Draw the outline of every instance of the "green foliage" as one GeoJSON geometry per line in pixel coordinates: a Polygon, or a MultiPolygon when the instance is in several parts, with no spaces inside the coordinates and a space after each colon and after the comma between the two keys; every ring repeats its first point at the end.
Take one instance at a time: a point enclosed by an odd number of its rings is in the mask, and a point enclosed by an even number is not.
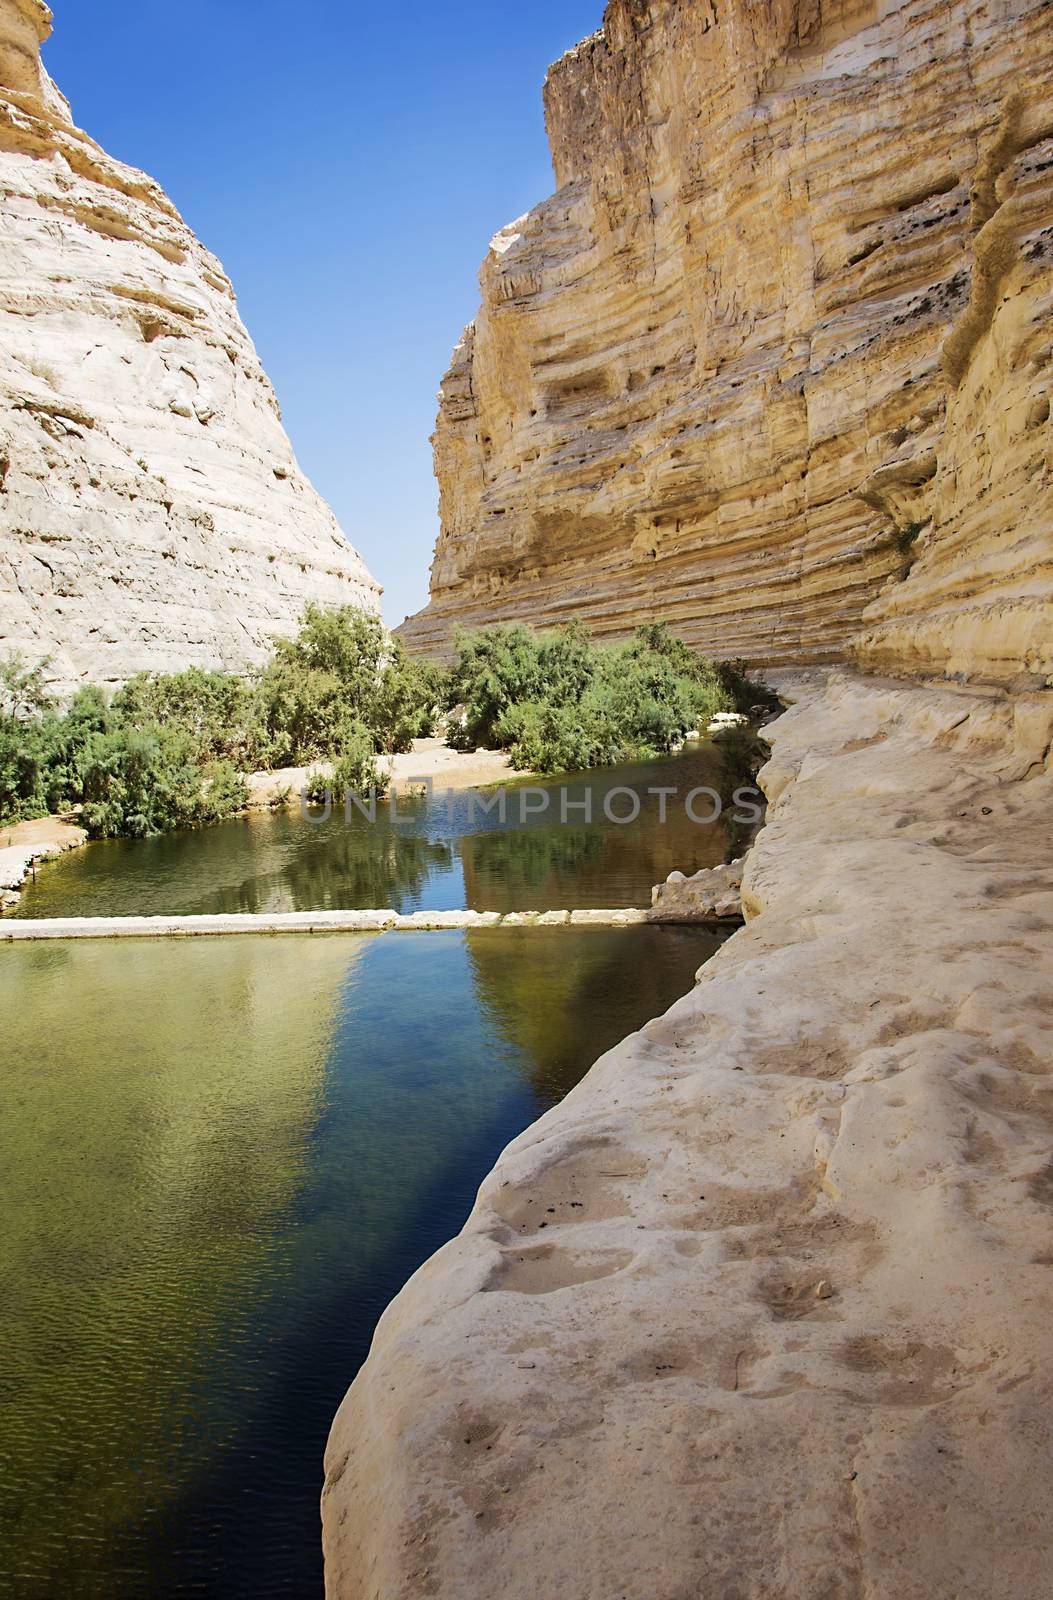
{"type": "Polygon", "coordinates": [[[484,743],[508,749],[516,766],[547,774],[651,757],[673,749],[690,729],[703,725],[719,710],[744,709],[769,697],[746,678],[743,663],[716,663],[690,649],[663,621],[641,626],[626,644],[598,647],[578,622],[543,636],[522,625],[489,628],[457,637],[458,659],[449,681],[449,705],[463,704],[463,719],[450,740],[468,749],[484,743]]]}
{"type": "Polygon", "coordinates": [[[0,661],[0,820],[19,820],[45,814],[44,772],[46,761],[46,747],[41,735],[41,720],[51,707],[45,686],[46,660],[31,668],[20,654],[12,653],[0,661]]]}
{"type": "Polygon", "coordinates": [[[436,664],[408,656],[400,642],[393,640],[384,666],[380,673],[372,701],[371,721],[376,748],[385,753],[397,753],[410,750],[413,739],[431,736],[446,694],[445,674],[436,664]]]}
{"type": "Polygon", "coordinates": [[[370,730],[373,751],[391,753],[409,749],[413,739],[431,733],[444,693],[444,675],[437,666],[408,657],[400,642],[389,639],[378,618],[349,607],[327,612],[309,605],[297,639],[278,641],[273,658],[260,676],[257,693],[257,752],[259,765],[282,766],[332,758],[354,742],[356,726],[370,730]]]}
{"type": "Polygon", "coordinates": [[[260,677],[257,690],[257,718],[253,743],[254,765],[271,768],[304,764],[317,759],[325,759],[340,745],[347,725],[353,714],[344,685],[336,674],[324,669],[300,670],[290,663],[271,661],[260,677]]]}
{"type": "Polygon", "coordinates": [[[233,814],[246,806],[245,770],[331,760],[336,771],[329,783],[339,792],[381,787],[375,755],[408,749],[415,737],[431,732],[446,692],[441,669],[409,658],[376,617],[350,608],[328,611],[308,605],[297,637],[278,641],[267,665],[248,678],[194,668],[173,674],[140,674],[117,691],[111,700],[95,685],[79,690],[64,713],[54,711],[45,690],[46,662],[31,668],[18,656],[0,663],[0,820],[15,820],[77,805],[92,836],[142,835],[191,826],[233,814]]]}
{"type": "Polygon", "coordinates": [[[615,724],[594,699],[576,704],[557,704],[549,700],[528,702],[511,708],[503,715],[495,731],[500,747],[508,748],[515,767],[543,775],[580,770],[615,763],[625,754],[615,724]]]}
{"type": "Polygon", "coordinates": [[[0,662],[0,719],[6,721],[25,722],[47,710],[52,703],[46,689],[47,657],[31,668],[19,652],[12,652],[0,662]]]}
{"type": "Polygon", "coordinates": [[[388,648],[388,637],[378,616],[349,606],[326,610],[310,602],[305,609],[298,634],[292,639],[279,639],[274,646],[274,661],[280,666],[294,668],[302,673],[317,672],[325,673],[343,684],[350,699],[364,705],[372,694],[382,661],[388,648]]]}
{"type": "Polygon", "coordinates": [[[79,689],[64,713],[54,709],[46,690],[46,661],[33,666],[17,655],[0,662],[0,822],[81,806],[84,824],[95,837],[149,834],[217,820],[245,807],[244,771],[325,761],[333,765],[333,777],[311,776],[312,796],[384,787],[375,757],[409,749],[414,739],[432,733],[439,710],[464,705],[463,717],[450,738],[466,748],[492,744],[510,750],[517,765],[542,773],[575,770],[664,753],[717,709],[747,709],[768,695],[747,679],[742,663],[715,663],[693,651],[658,621],[640,628],[629,642],[601,649],[578,623],[541,635],[519,624],[459,635],[457,664],[449,679],[435,664],[411,658],[375,616],[347,607],[330,611],[309,604],[296,638],[278,641],[266,666],[248,678],[194,668],[173,674],[139,674],[108,699],[96,685],[79,689]]]}
{"type": "Polygon", "coordinates": [[[324,803],[332,795],[341,805],[348,791],[366,798],[371,790],[381,793],[386,789],[387,777],[378,770],[375,755],[375,741],[373,731],[360,722],[355,721],[344,726],[340,748],[334,752],[332,776],[327,777],[320,772],[309,773],[305,787],[308,799],[317,803],[324,803]]]}
{"type": "Polygon", "coordinates": [[[247,796],[244,778],[228,760],[195,763],[193,745],[181,730],[124,726],[90,735],[81,754],[79,768],[83,823],[92,837],[144,836],[219,820],[245,807],[247,796]]]}
{"type": "Polygon", "coordinates": [[[531,628],[517,624],[491,627],[469,633],[459,631],[455,636],[458,658],[448,686],[448,706],[464,705],[461,722],[450,730],[450,744],[467,749],[494,745],[498,739],[498,724],[513,706],[545,698],[540,639],[531,628]]]}
{"type": "Polygon", "coordinates": [[[190,740],[196,762],[227,760],[242,765],[251,757],[256,739],[254,724],[255,707],[252,686],[236,676],[193,667],[175,674],[139,674],[115,693],[112,704],[113,719],[119,724],[143,730],[155,726],[178,728],[190,740]]]}

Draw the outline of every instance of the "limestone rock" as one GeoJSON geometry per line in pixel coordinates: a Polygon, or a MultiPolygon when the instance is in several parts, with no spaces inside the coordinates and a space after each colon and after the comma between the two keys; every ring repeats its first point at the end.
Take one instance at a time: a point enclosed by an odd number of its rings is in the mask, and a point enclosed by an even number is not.
{"type": "Polygon", "coordinates": [[[115,684],[137,670],[199,665],[239,669],[261,658],[274,634],[293,631],[306,600],[377,608],[379,589],[294,460],[275,397],[241,321],[229,279],[150,178],[108,157],[74,122],[40,63],[40,44],[50,32],[50,14],[40,0],[0,0],[0,653],[19,647],[33,660],[50,651],[55,689],[65,691],[86,678],[115,684]]]}
{"type": "Polygon", "coordinates": [[[1050,1238],[1052,1093],[1053,855],[1049,829],[1053,696],[935,690],[837,677],[769,727],[768,821],[746,863],[747,926],[704,966],[694,992],[603,1058],[570,1096],[505,1150],[461,1234],[421,1269],[389,1308],[331,1433],[323,1508],[329,1600],[468,1600],[718,1595],[1031,1600],[1048,1589],[1053,1318],[1050,1238]]]}
{"type": "Polygon", "coordinates": [[[850,647],[867,667],[1040,681],[1053,670],[1049,601],[1053,542],[1050,307],[1053,294],[1053,32],[1043,0],[764,0],[610,0],[603,28],[552,68],[544,94],[558,192],[497,235],[481,271],[482,304],[443,381],[434,447],[443,513],[428,608],[403,627],[411,649],[443,650],[452,624],[521,618],[539,625],[579,617],[601,634],[618,634],[657,614],[712,653],[780,664],[833,661],[850,647]]]}
{"type": "Polygon", "coordinates": [[[678,871],[670,873],[665,883],[655,886],[652,892],[652,919],[664,921],[707,922],[739,919],[742,915],[741,890],[745,858],[740,858],[727,864],[713,868],[704,868],[689,877],[678,871]]]}

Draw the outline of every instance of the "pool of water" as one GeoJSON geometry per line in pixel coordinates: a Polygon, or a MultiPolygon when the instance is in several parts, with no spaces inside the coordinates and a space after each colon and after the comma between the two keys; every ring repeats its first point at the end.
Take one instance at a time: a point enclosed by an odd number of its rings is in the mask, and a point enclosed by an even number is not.
{"type": "MultiPolygon", "coordinates": [[[[318,1499],[326,1431],[384,1307],[414,1269],[463,1224],[479,1182],[507,1141],[565,1094],[605,1049],[684,993],[722,936],[696,929],[659,927],[36,945],[0,948],[0,1189],[0,1594],[26,1600],[168,1600],[168,1596],[322,1600],[318,1499]]],[[[90,852],[41,876],[39,894],[102,909],[187,910],[343,903],[352,884],[361,903],[387,902],[395,885],[407,904],[456,902],[460,872],[479,904],[498,892],[567,903],[570,893],[600,905],[599,889],[636,900],[654,875],[657,845],[643,867],[586,840],[572,862],[546,846],[487,857],[480,835],[421,833],[407,855],[367,870],[352,848],[328,867],[321,834],[279,817],[191,836],[209,865],[200,870],[178,841],[90,852]],[[155,861],[138,885],[124,884],[115,862],[155,861]],[[613,859],[582,889],[581,871],[613,859]]]]}
{"type": "Polygon", "coordinates": [[[380,802],[374,821],[352,805],[350,814],[302,816],[300,809],[251,815],[203,829],[151,839],[98,842],[42,868],[25,890],[15,915],[25,917],[226,913],[391,907],[399,912],[469,908],[489,911],[649,905],[651,888],[675,868],[686,872],[721,863],[739,849],[747,826],[731,819],[748,813],[731,805],[712,823],[713,802],[705,797],[687,800],[698,788],[719,791],[726,781],[725,758],[715,745],[704,743],[668,760],[608,769],[537,785],[512,785],[506,791],[504,821],[495,794],[462,793],[398,799],[394,817],[389,803],[380,802]]]}

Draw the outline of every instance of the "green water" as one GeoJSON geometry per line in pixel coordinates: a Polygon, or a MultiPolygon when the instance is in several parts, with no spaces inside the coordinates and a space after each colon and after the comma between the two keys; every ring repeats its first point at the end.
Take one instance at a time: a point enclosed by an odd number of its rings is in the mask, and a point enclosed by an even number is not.
{"type": "MultiPolygon", "coordinates": [[[[717,789],[725,782],[725,755],[706,742],[667,760],[594,772],[541,785],[509,787],[504,822],[469,793],[398,802],[395,814],[382,802],[373,823],[354,808],[346,821],[339,808],[328,820],[291,811],[248,816],[194,832],[93,844],[41,869],[24,894],[16,915],[23,917],[292,911],[314,909],[391,907],[398,911],[454,909],[507,910],[648,905],[652,887],[675,868],[687,872],[721,863],[741,848],[744,830],[726,819],[740,813],[733,807],[716,823],[691,820],[684,802],[697,787],[717,789]],[[636,796],[640,815],[626,824],[607,820],[605,802],[617,816],[629,816],[636,796]],[[520,821],[521,809],[545,805],[520,821]],[[662,801],[652,790],[676,790],[662,801]]],[[[694,816],[706,818],[714,808],[704,800],[693,803],[694,816]]]]}
{"type": "MultiPolygon", "coordinates": [[[[365,1353],[378,1316],[412,1271],[464,1222],[479,1182],[507,1140],[564,1095],[602,1051],[685,992],[720,937],[692,929],[646,928],[9,946],[0,950],[0,1095],[5,1113],[0,1128],[0,1594],[23,1600],[322,1597],[318,1509],[322,1452],[331,1417],[365,1353]]],[[[179,879],[194,909],[225,858],[224,895],[254,898],[325,880],[320,860],[305,878],[270,865],[262,877],[225,843],[204,881],[179,879]]],[[[442,843],[463,863],[455,838],[422,838],[421,863],[442,843]]],[[[282,824],[266,818],[268,853],[281,850],[282,824]]],[[[70,860],[70,895],[84,881],[70,860]]],[[[528,850],[521,882],[536,881],[528,850]]],[[[190,836],[208,851],[215,833],[190,836]]]]}

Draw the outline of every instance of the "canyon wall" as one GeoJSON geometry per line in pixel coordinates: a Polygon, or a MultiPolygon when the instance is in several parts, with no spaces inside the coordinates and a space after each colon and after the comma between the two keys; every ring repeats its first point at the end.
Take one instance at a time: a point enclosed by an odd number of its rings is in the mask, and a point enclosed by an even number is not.
{"type": "Polygon", "coordinates": [[[293,630],[306,601],[378,607],[379,588],[298,466],[270,385],[239,316],[232,287],[218,261],[198,242],[159,187],[145,175],[112,159],[79,129],[41,64],[40,47],[50,32],[50,14],[40,0],[0,0],[0,655],[17,648],[33,661],[49,653],[52,684],[61,693],[87,678],[115,684],[138,670],[198,665],[239,669],[261,659],[273,635],[293,630]]]}
{"type": "Polygon", "coordinates": [[[544,89],[558,192],[496,236],[481,272],[482,305],[443,382],[434,444],[442,512],[428,607],[401,630],[411,649],[443,651],[453,624],[520,618],[544,625],[579,616],[600,634],[618,634],[658,614],[699,647],[769,665],[854,660],[888,669],[1040,682],[1053,670],[1050,309],[1053,292],[1053,24],[1045,0],[610,0],[602,30],[555,64],[544,89]]]}

